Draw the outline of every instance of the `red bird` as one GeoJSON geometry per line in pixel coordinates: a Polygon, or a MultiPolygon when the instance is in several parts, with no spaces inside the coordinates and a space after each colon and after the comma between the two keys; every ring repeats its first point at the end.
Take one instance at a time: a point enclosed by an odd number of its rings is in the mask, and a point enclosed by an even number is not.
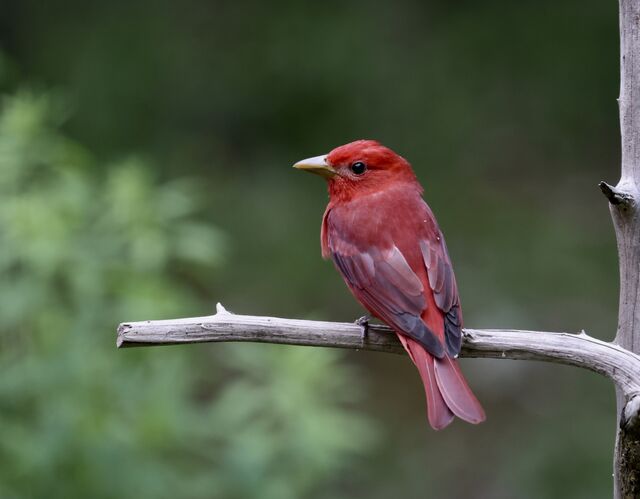
{"type": "Polygon", "coordinates": [[[329,154],[306,159],[295,164],[295,168],[318,174],[327,179],[330,200],[323,217],[321,233],[322,256],[332,259],[356,299],[371,313],[393,329],[418,370],[425,388],[429,423],[436,430],[446,427],[456,416],[475,425],[486,419],[483,409],[465,381],[456,359],[461,349],[462,316],[457,286],[444,238],[431,210],[422,198],[423,191],[409,163],[391,150],[372,140],[359,140],[333,149],[329,154]]]}

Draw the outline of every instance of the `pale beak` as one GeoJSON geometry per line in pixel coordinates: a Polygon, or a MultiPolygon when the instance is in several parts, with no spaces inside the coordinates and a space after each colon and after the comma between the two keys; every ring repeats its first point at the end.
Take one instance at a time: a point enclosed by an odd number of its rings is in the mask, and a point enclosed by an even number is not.
{"type": "Polygon", "coordinates": [[[338,172],[326,162],[326,155],[322,155],[302,160],[293,165],[294,168],[317,174],[328,179],[334,177],[338,172]]]}

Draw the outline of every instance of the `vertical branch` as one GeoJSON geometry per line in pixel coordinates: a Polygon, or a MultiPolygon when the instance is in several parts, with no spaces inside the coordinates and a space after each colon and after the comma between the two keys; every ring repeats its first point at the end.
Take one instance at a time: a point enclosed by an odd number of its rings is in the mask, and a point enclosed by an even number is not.
{"type": "MultiPolygon", "coordinates": [[[[610,202],[610,209],[616,233],[620,270],[620,295],[618,325],[615,343],[636,353],[640,352],[640,218],[638,209],[640,174],[640,0],[619,0],[620,16],[620,69],[621,73],[619,102],[621,137],[621,179],[615,188],[601,182],[601,188],[610,202]]],[[[618,428],[614,461],[614,498],[619,499],[640,496],[640,428],[638,413],[638,397],[628,398],[618,388],[617,400],[618,428]]]]}
{"type": "Polygon", "coordinates": [[[620,0],[620,28],[621,50],[620,56],[621,74],[619,105],[620,114],[622,175],[617,187],[611,188],[614,199],[608,196],[611,202],[610,206],[617,237],[620,268],[620,301],[618,331],[615,340],[619,345],[636,353],[640,352],[640,262],[640,219],[638,211],[638,188],[640,182],[640,4],[637,0],[620,0]]]}

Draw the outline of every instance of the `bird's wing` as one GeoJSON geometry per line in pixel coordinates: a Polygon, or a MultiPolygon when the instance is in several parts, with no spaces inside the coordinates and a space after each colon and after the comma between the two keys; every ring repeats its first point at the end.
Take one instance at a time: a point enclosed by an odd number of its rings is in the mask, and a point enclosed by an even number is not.
{"type": "Polygon", "coordinates": [[[445,354],[445,348],[440,339],[426,325],[421,316],[427,305],[423,283],[413,270],[398,247],[392,242],[388,247],[384,248],[369,244],[365,250],[354,243],[344,231],[336,230],[332,226],[331,217],[326,217],[327,245],[333,260],[353,292],[366,308],[396,330],[418,341],[433,355],[441,359],[445,354]]]}
{"type": "Polygon", "coordinates": [[[462,337],[462,317],[457,285],[451,262],[444,239],[439,229],[435,237],[423,237],[419,243],[427,273],[429,283],[436,306],[443,315],[444,323],[444,335],[449,355],[455,357],[460,352],[462,337]]]}

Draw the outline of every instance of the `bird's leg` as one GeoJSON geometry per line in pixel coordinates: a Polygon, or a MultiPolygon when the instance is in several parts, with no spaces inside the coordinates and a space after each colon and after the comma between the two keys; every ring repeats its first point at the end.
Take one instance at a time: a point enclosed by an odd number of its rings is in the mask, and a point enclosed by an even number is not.
{"type": "Polygon", "coordinates": [[[372,318],[370,315],[365,315],[356,320],[355,323],[360,327],[361,331],[361,345],[364,346],[364,342],[368,334],[369,322],[372,318]]]}

